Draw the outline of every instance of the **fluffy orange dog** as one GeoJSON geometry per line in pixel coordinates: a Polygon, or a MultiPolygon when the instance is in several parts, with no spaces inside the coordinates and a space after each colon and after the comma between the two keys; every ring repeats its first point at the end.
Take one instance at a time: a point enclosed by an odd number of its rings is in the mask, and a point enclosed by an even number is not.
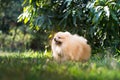
{"type": "Polygon", "coordinates": [[[59,62],[64,61],[70,60],[77,61],[86,61],[90,58],[91,54],[91,47],[87,44],[87,40],[84,38],[75,34],[76,35],[73,35],[68,32],[59,32],[57,33],[56,33],[52,41],[51,47],[52,47],[53,58],[57,61],[61,61],[59,62]]]}

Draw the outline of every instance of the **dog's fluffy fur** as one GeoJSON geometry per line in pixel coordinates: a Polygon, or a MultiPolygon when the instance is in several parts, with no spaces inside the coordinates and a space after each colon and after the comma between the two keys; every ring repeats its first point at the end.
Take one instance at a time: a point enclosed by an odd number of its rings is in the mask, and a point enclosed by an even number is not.
{"type": "Polygon", "coordinates": [[[91,49],[90,45],[87,44],[87,41],[84,37],[76,35],[76,34],[73,35],[68,32],[59,32],[55,34],[53,39],[52,40],[51,49],[52,47],[53,58],[57,61],[65,61],[69,60],[78,61],[86,61],[90,58],[91,54],[91,49]]]}

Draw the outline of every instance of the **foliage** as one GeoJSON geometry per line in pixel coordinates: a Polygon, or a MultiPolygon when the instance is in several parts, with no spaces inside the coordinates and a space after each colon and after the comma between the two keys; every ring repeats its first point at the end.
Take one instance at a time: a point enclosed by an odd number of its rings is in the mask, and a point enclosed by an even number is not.
{"type": "Polygon", "coordinates": [[[0,49],[3,50],[9,50],[11,51],[22,50],[26,49],[26,46],[29,41],[30,40],[28,40],[30,36],[27,32],[26,30],[28,29],[26,27],[21,24],[23,23],[17,23],[17,19],[18,15],[20,15],[22,7],[21,6],[22,0],[10,0],[9,2],[6,0],[0,0],[0,8],[1,6],[0,11],[0,49]]]}
{"type": "Polygon", "coordinates": [[[0,8],[1,6],[0,11],[0,32],[9,34],[9,32],[12,27],[16,27],[17,25],[17,27],[21,25],[21,23],[17,23],[17,18],[19,14],[20,16],[21,10],[21,5],[22,1],[18,0],[10,0],[9,2],[6,0],[0,0],[0,8]]]}
{"type": "MultiPolygon", "coordinates": [[[[19,16],[22,10],[22,6],[21,5],[23,1],[24,0],[10,0],[9,2],[6,0],[0,0],[0,8],[1,6],[0,11],[0,48],[1,50],[16,51],[22,51],[28,49],[34,49],[32,48],[34,43],[35,44],[37,43],[33,42],[35,43],[32,42],[36,39],[33,38],[36,37],[35,32],[30,30],[31,29],[27,29],[29,28],[25,26],[27,25],[23,25],[23,23],[19,22],[21,23],[17,23],[17,20],[18,14],[19,16]]],[[[39,44],[40,43],[42,43],[41,41],[37,41],[35,42],[40,42],[38,43],[37,47],[38,46],[43,47],[45,46],[42,44],[43,45],[39,44]]],[[[37,38],[36,40],[39,40],[43,38],[40,37],[39,39],[37,38]]],[[[40,48],[39,50],[41,50],[40,48]]]]}
{"type": "Polygon", "coordinates": [[[50,48],[50,44],[49,41],[50,43],[48,36],[49,36],[49,32],[45,30],[41,30],[35,31],[36,30],[32,31],[31,30],[31,35],[32,35],[30,39],[29,45],[29,49],[35,50],[36,52],[36,50],[39,51],[44,51],[49,48],[50,48]]]}
{"type": "MultiPolygon", "coordinates": [[[[23,12],[18,18],[18,22],[21,21],[22,21],[26,24],[27,24],[34,30],[38,31],[35,36],[37,35],[42,36],[46,36],[46,40],[45,39],[43,40],[41,38],[35,37],[36,40],[40,40],[43,41],[43,42],[40,43],[45,43],[44,45],[48,44],[46,43],[44,41],[48,42],[48,38],[49,34],[50,36],[54,33],[61,30],[64,31],[69,31],[73,33],[80,33],[78,34],[85,36],[86,38],[89,30],[88,25],[91,25],[87,22],[86,21],[88,16],[87,15],[87,11],[85,7],[87,2],[87,0],[24,0],[23,5],[23,12]],[[43,33],[45,34],[40,34],[43,33]],[[46,34],[47,32],[47,36],[46,34]]],[[[39,43],[39,41],[38,42],[35,43],[39,43]]],[[[34,40],[33,41],[34,43],[34,40]]]]}
{"type": "MultiPolygon", "coordinates": [[[[28,22],[30,22],[30,26],[36,29],[36,30],[43,29],[57,30],[55,31],[63,29],[67,30],[71,31],[69,30],[75,31],[72,29],[76,28],[79,28],[79,27],[84,25],[85,26],[84,20],[85,20],[87,15],[84,13],[86,12],[85,9],[86,2],[84,2],[84,0],[24,0],[23,4],[24,6],[23,13],[18,17],[19,21],[22,21],[23,20],[25,24],[28,22]]],[[[76,30],[78,29],[74,29],[76,30]]],[[[86,1],[88,0],[85,0],[86,1]]]]}
{"type": "Polygon", "coordinates": [[[24,21],[25,24],[29,24],[30,28],[34,29],[38,31],[40,30],[40,31],[44,30],[51,33],[47,33],[50,34],[59,31],[69,31],[72,33],[77,33],[87,38],[93,49],[101,49],[112,48],[112,50],[110,51],[114,52],[120,49],[120,26],[120,18],[119,20],[120,12],[120,1],[118,0],[91,0],[88,4],[88,0],[24,0],[23,5],[23,12],[18,18],[19,20],[17,21],[24,21]]]}
{"type": "Polygon", "coordinates": [[[30,32],[25,28],[27,27],[22,27],[24,26],[20,27],[19,26],[16,30],[16,27],[13,27],[13,28],[9,30],[9,34],[6,34],[0,33],[0,50],[7,51],[5,50],[10,51],[22,51],[28,49],[26,48],[30,48],[29,47],[30,40],[32,36],[31,37],[30,32]]]}
{"type": "Polygon", "coordinates": [[[97,45],[99,45],[104,48],[107,47],[111,47],[115,48],[112,50],[120,49],[120,45],[119,47],[120,43],[120,1],[118,0],[94,0],[92,1],[87,4],[87,8],[90,10],[89,15],[89,21],[91,21],[93,27],[91,27],[91,29],[90,33],[92,38],[96,38],[95,42],[96,42],[97,45]]]}
{"type": "Polygon", "coordinates": [[[116,57],[110,56],[108,55],[104,56],[96,55],[92,56],[90,60],[89,61],[85,63],[77,62],[70,62],[72,61],[62,63],[58,63],[51,59],[53,58],[49,55],[52,55],[48,52],[49,53],[45,53],[30,51],[25,51],[27,52],[19,53],[14,53],[0,52],[4,54],[0,54],[0,80],[36,80],[41,80],[39,79],[46,80],[50,80],[48,79],[55,80],[78,80],[82,79],[87,80],[94,80],[92,79],[98,80],[102,80],[106,79],[113,80],[118,80],[120,77],[119,70],[120,72],[120,56],[116,57]]]}

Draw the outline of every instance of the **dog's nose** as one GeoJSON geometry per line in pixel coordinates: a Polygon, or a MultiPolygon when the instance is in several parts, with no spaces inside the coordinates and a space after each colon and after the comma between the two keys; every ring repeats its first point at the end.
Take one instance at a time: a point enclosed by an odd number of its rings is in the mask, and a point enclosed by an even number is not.
{"type": "Polygon", "coordinates": [[[55,43],[60,45],[62,43],[56,38],[54,38],[55,43]]]}
{"type": "Polygon", "coordinates": [[[54,38],[54,41],[56,41],[56,38],[54,38]]]}

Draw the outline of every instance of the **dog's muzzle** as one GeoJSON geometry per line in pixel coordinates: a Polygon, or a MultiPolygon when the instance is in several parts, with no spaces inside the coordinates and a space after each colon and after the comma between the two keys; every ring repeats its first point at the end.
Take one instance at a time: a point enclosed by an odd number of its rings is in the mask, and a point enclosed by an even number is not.
{"type": "Polygon", "coordinates": [[[54,39],[55,43],[60,45],[62,42],[58,41],[55,37],[54,39]]]}

